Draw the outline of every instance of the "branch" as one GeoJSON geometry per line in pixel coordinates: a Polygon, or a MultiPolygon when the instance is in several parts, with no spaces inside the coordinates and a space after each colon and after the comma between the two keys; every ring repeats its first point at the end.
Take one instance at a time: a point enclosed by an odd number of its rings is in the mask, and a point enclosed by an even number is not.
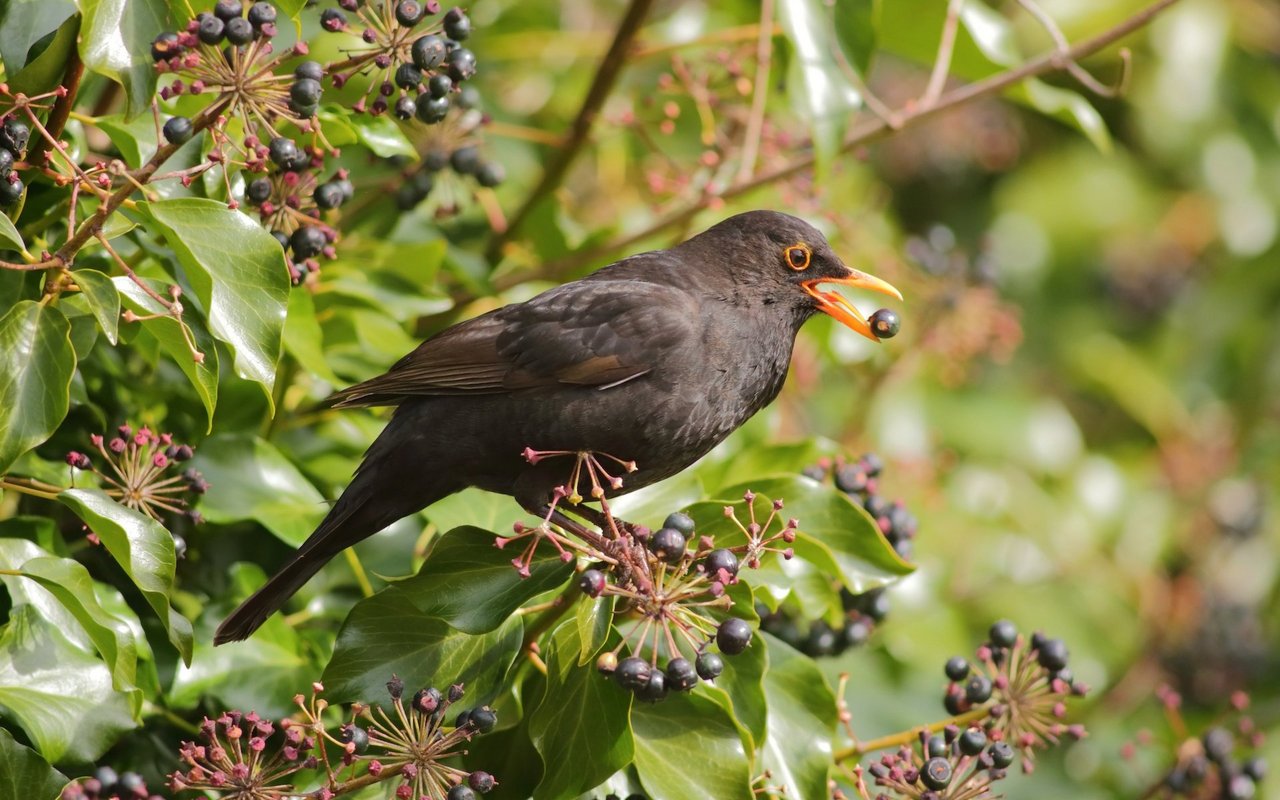
{"type": "Polygon", "coordinates": [[[630,5],[616,32],[613,40],[596,73],[595,78],[567,135],[563,146],[548,166],[541,179],[512,217],[505,231],[495,235],[486,254],[491,262],[496,262],[502,253],[503,246],[525,221],[536,206],[560,185],[568,169],[582,148],[605,100],[611,91],[630,52],[632,44],[654,0],[631,0],[630,5]]]}
{"type": "Polygon", "coordinates": [[[923,730],[931,734],[940,732],[952,724],[964,728],[989,716],[991,710],[981,706],[959,715],[897,733],[862,742],[857,742],[834,751],[832,758],[835,763],[858,758],[865,754],[898,747],[916,741],[923,730]]]}
{"type": "MultiPolygon", "coordinates": [[[[1090,56],[1148,24],[1155,16],[1179,0],[1158,0],[1118,24],[1065,50],[1055,49],[1019,66],[994,75],[975,83],[960,86],[944,93],[931,105],[916,104],[895,112],[898,129],[914,126],[928,118],[981,97],[996,94],[1024,80],[1065,69],[1067,64],[1090,56]]],[[[645,228],[600,246],[579,251],[564,258],[544,264],[538,270],[507,274],[498,278],[492,285],[499,291],[534,279],[553,280],[584,265],[602,260],[606,256],[644,241],[667,229],[687,223],[706,207],[708,200],[702,199],[656,220],[645,228]]],[[[729,186],[713,199],[727,200],[791,176],[811,167],[814,161],[813,154],[807,154],[785,165],[729,186]]],[[[847,135],[840,149],[844,152],[868,144],[894,132],[895,128],[883,119],[869,119],[854,127],[847,135]]]]}

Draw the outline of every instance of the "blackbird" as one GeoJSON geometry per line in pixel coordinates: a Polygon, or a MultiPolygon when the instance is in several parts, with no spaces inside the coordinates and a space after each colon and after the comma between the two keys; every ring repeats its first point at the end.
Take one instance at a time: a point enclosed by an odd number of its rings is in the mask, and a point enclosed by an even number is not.
{"type": "Polygon", "coordinates": [[[817,312],[825,312],[869,339],[877,339],[863,316],[839,294],[818,288],[825,283],[862,287],[902,298],[890,284],[845,266],[818,230],[794,216],[772,211],[753,211],[733,216],[675,247],[627,257],[584,278],[452,326],[422,343],[384,374],[339,392],[330,399],[335,407],[397,406],[389,423],[369,448],[353,479],[321,523],[283,568],[218,626],[215,644],[245,639],[336,554],[399,520],[462,488],[473,487],[510,495],[526,510],[544,516],[557,486],[566,484],[572,460],[528,457],[534,451],[592,452],[605,459],[635,463],[620,489],[608,488],[609,496],[634,490],[683,471],[775,398],[784,383],[798,329],[817,312]]]}

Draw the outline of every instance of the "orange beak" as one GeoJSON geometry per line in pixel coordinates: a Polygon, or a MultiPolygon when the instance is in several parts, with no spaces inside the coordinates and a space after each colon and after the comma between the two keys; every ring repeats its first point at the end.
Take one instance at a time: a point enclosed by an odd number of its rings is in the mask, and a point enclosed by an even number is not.
{"type": "Polygon", "coordinates": [[[834,291],[824,292],[817,287],[823,283],[833,283],[873,290],[902,300],[902,295],[895,287],[880,279],[862,272],[850,269],[848,275],[843,277],[826,277],[809,281],[805,281],[801,284],[804,290],[817,301],[819,310],[829,315],[856,332],[874,341],[881,341],[872,331],[864,317],[850,301],[834,291]]]}

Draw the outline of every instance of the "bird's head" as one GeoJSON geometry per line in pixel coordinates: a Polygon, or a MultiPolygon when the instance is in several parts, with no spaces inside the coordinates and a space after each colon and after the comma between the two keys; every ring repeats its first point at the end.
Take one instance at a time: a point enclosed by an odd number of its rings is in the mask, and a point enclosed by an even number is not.
{"type": "Polygon", "coordinates": [[[875,341],[879,340],[865,318],[851,302],[835,291],[821,288],[826,283],[867,289],[902,299],[901,293],[886,281],[849,267],[835,254],[823,234],[811,225],[791,215],[772,211],[750,211],[728,218],[686,243],[706,251],[713,260],[727,266],[735,284],[751,286],[768,297],[768,302],[775,302],[781,297],[807,312],[822,311],[856,332],[875,341]]]}

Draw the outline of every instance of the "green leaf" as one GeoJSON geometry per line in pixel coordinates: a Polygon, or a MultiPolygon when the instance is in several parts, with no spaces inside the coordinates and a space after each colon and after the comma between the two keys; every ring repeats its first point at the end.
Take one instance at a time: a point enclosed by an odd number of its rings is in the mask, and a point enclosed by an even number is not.
{"type": "Polygon", "coordinates": [[[513,551],[518,554],[527,540],[519,540],[510,548],[501,551],[494,544],[494,533],[469,526],[452,530],[437,538],[418,574],[395,584],[424,614],[444,621],[456,629],[467,633],[478,634],[496,629],[530,598],[563,584],[573,572],[573,564],[561,562],[551,543],[542,542],[531,564],[529,578],[521,578],[511,563],[513,551]]]}
{"type": "Polygon", "coordinates": [[[830,12],[832,25],[843,52],[851,64],[864,77],[868,71],[877,45],[880,21],[881,0],[841,0],[841,2],[831,4],[830,12]]]}
{"type": "Polygon", "coordinates": [[[581,647],[578,659],[579,667],[592,662],[607,640],[613,624],[613,598],[605,596],[593,598],[580,599],[575,608],[575,622],[578,627],[578,635],[581,647]]]}
{"type": "Polygon", "coordinates": [[[760,633],[767,646],[769,665],[763,680],[768,710],[768,732],[762,747],[762,767],[771,773],[773,784],[785,788],[786,795],[792,797],[826,797],[828,770],[832,762],[833,738],[837,722],[836,698],[814,662],[768,634],[760,633]]]}
{"type": "Polygon", "coordinates": [[[832,161],[840,148],[850,113],[861,105],[862,97],[841,70],[833,54],[839,45],[821,0],[781,0],[779,11],[784,33],[794,49],[794,56],[791,60],[789,84],[793,102],[809,121],[814,145],[816,175],[822,176],[828,172],[832,161]]]}
{"type": "Polygon", "coordinates": [[[36,752],[18,743],[7,730],[0,726],[0,800],[53,800],[59,797],[62,787],[68,782],[68,778],[56,770],[36,752]]]}
{"type": "Polygon", "coordinates": [[[74,560],[50,556],[31,542],[0,539],[0,566],[19,572],[21,576],[5,576],[3,580],[9,588],[11,597],[19,598],[15,584],[19,581],[31,581],[46,591],[74,618],[111,669],[113,686],[116,690],[129,693],[134,713],[140,712],[142,695],[136,684],[137,647],[133,632],[127,622],[103,608],[95,594],[94,582],[85,568],[74,560]]]}
{"type": "Polygon", "coordinates": [[[376,116],[362,115],[346,115],[345,120],[355,131],[358,142],[377,156],[384,158],[403,156],[414,160],[418,159],[417,150],[406,137],[401,126],[388,115],[376,116]]]}
{"type": "Polygon", "coordinates": [[[115,742],[121,733],[135,727],[125,696],[113,691],[110,671],[97,657],[69,643],[57,627],[42,619],[33,606],[24,605],[13,610],[8,623],[0,634],[0,704],[6,715],[21,725],[41,755],[48,761],[93,762],[115,742]]]}
{"type": "MultiPolygon", "coordinates": [[[[182,322],[164,314],[165,310],[128,277],[122,276],[111,280],[129,307],[140,315],[163,315],[140,323],[143,335],[154,339],[192,383],[206,410],[209,431],[211,430],[218,392],[218,359],[216,346],[203,324],[192,313],[185,314],[182,322]],[[183,332],[184,323],[204,359],[198,362],[193,358],[183,332]]],[[[163,297],[170,284],[148,280],[150,287],[163,297]]]]}
{"type": "Polygon", "coordinates": [[[112,280],[106,274],[90,269],[78,269],[73,272],[76,283],[93,314],[110,343],[116,345],[118,338],[118,326],[120,315],[120,296],[112,280]]]}
{"type": "Polygon", "coordinates": [[[31,301],[20,301],[0,319],[0,475],[7,469],[17,457],[49,437],[66,415],[69,404],[71,379],[77,365],[70,338],[70,325],[60,310],[31,301]]]}
{"type": "Polygon", "coordinates": [[[20,234],[7,215],[0,214],[0,249],[12,249],[21,252],[26,252],[25,244],[20,234]]]}
{"type": "Polygon", "coordinates": [[[497,494],[474,488],[468,488],[440,500],[430,506],[426,513],[431,522],[435,524],[438,530],[445,531],[469,525],[489,530],[510,530],[513,523],[529,516],[510,496],[497,494]]]}
{"type": "Polygon", "coordinates": [[[592,668],[577,665],[582,647],[577,625],[571,622],[559,626],[552,634],[547,657],[548,671],[546,689],[537,707],[529,715],[528,727],[531,738],[544,764],[544,775],[533,796],[547,800],[570,798],[596,786],[632,760],[634,752],[632,736],[628,728],[628,712],[632,696],[592,668]]]}
{"type": "Polygon", "coordinates": [[[290,292],[286,322],[283,331],[283,345],[286,351],[304,368],[316,376],[334,385],[341,384],[340,380],[333,372],[324,355],[323,342],[323,332],[317,320],[314,299],[309,291],[300,290],[290,292]]]}
{"type": "Polygon", "coordinates": [[[112,115],[99,118],[97,125],[108,137],[119,151],[128,165],[135,168],[139,167],[154,154],[158,146],[158,137],[155,121],[151,115],[139,115],[132,119],[128,119],[121,115],[112,115]]]}
{"type": "Polygon", "coordinates": [[[653,800],[684,800],[691,797],[720,798],[751,798],[752,756],[745,749],[740,729],[723,706],[710,698],[696,693],[673,693],[660,703],[651,705],[637,704],[632,709],[631,719],[635,745],[634,764],[647,795],[653,800]]]}
{"type": "Polygon", "coordinates": [[[262,384],[274,412],[272,393],[288,302],[289,284],[283,251],[277,241],[251,218],[217,201],[197,198],[184,198],[147,203],[144,208],[160,226],[205,310],[213,336],[233,346],[237,374],[262,384]]]}
{"type": "Polygon", "coordinates": [[[80,47],[81,58],[88,69],[121,83],[126,89],[128,117],[135,117],[148,107],[156,90],[157,75],[150,53],[151,42],[161,31],[174,29],[174,19],[165,0],[80,0],[84,21],[80,47]]]}
{"type": "Polygon", "coordinates": [[[156,521],[145,515],[117,503],[101,491],[72,489],[60,493],[58,499],[70,508],[97,534],[108,551],[142,593],[165,627],[170,641],[178,651],[185,663],[190,664],[192,649],[192,631],[190,622],[171,606],[169,596],[173,588],[176,559],[172,535],[156,521]]]}
{"type": "Polygon", "coordinates": [[[7,0],[0,8],[0,62],[4,63],[7,75],[16,75],[27,65],[31,50],[38,42],[56,31],[77,11],[75,3],[68,0],[7,0]]]}
{"type": "Polygon", "coordinates": [[[306,539],[327,512],[325,498],[289,460],[268,442],[247,434],[217,434],[199,445],[192,465],[203,473],[211,486],[199,504],[201,513],[212,522],[227,523],[250,519],[260,523],[286,544],[297,547],[306,539]]]}
{"type": "Polygon", "coordinates": [[[59,27],[55,35],[40,52],[37,56],[31,58],[24,68],[8,79],[10,90],[31,95],[47,92],[55,88],[63,81],[70,54],[75,46],[77,33],[80,28],[80,16],[71,16],[59,27]]]}
{"type": "Polygon", "coordinates": [[[395,672],[410,686],[445,685],[461,681],[483,692],[495,692],[519,651],[523,626],[520,617],[511,616],[496,630],[478,636],[459,632],[440,619],[424,613],[395,584],[357,603],[344,622],[323,675],[328,697],[332,702],[376,702],[385,697],[385,683],[395,672]]]}

